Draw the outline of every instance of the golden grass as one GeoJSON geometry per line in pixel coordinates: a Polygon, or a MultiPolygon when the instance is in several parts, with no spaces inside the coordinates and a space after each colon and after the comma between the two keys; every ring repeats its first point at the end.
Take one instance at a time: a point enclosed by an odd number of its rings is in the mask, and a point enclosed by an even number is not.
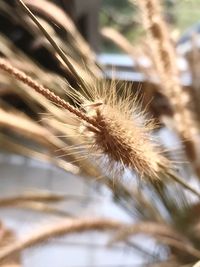
{"type": "MultiPolygon", "coordinates": [[[[112,193],[113,200],[118,205],[132,218],[137,218],[138,223],[128,225],[107,219],[84,219],[80,218],[60,221],[52,226],[44,225],[39,231],[33,232],[24,239],[14,242],[0,251],[0,259],[7,259],[26,248],[45,242],[50,238],[62,236],[66,234],[97,230],[101,231],[114,230],[114,238],[110,241],[115,242],[119,241],[131,247],[129,238],[139,234],[150,236],[157,242],[165,246],[167,253],[167,261],[153,266],[183,266],[187,257],[192,265],[199,257],[199,240],[195,231],[195,220],[197,216],[193,214],[192,218],[188,218],[193,209],[193,205],[189,201],[183,189],[184,187],[199,197],[199,192],[174,174],[172,163],[163,155],[164,151],[154,139],[151,132],[155,129],[153,124],[139,108],[135,97],[125,83],[119,90],[122,94],[117,91],[120,86],[115,82],[109,84],[100,78],[102,74],[95,61],[95,56],[81,38],[79,34],[76,39],[77,31],[68,17],[51,3],[45,0],[41,0],[41,4],[47,4],[47,8],[32,1],[24,1],[43,17],[39,23],[51,31],[52,38],[44,30],[55,50],[48,47],[52,54],[59,59],[66,74],[71,75],[75,83],[74,89],[60,77],[38,66],[20,51],[4,37],[0,37],[0,45],[2,53],[8,60],[1,59],[0,85],[2,97],[7,93],[17,95],[20,100],[26,103],[36,119],[31,118],[1,99],[0,118],[0,145],[1,149],[52,163],[68,172],[79,175],[83,178],[107,187],[112,193]],[[135,171],[142,180],[142,187],[137,188],[131,183],[120,179],[123,171],[131,168],[131,178],[135,179],[135,171]],[[56,33],[52,26],[43,20],[45,16],[69,33],[69,43],[65,43],[56,33]],[[65,53],[61,60],[57,43],[65,53]],[[34,143],[37,147],[25,144],[24,140],[34,143]],[[169,183],[170,179],[180,184],[169,183]],[[83,57],[85,64],[80,64],[83,57]],[[57,42],[52,44],[53,37],[57,42]],[[57,12],[51,12],[51,8],[57,12]],[[146,186],[148,180],[148,191],[146,186]]],[[[163,80],[161,85],[175,110],[175,117],[183,111],[186,115],[191,113],[188,109],[188,97],[184,103],[176,103],[178,94],[182,89],[179,84],[174,53],[167,33],[162,32],[165,26],[159,24],[162,19],[158,5],[150,16],[145,15],[149,20],[155,16],[157,20],[151,29],[147,29],[154,43],[155,61],[162,66],[157,72],[163,80]],[[158,45],[163,46],[161,52],[158,45]]],[[[12,196],[0,199],[1,208],[29,209],[59,216],[73,216],[51,205],[59,201],[66,200],[65,196],[42,194],[38,192],[34,194],[12,196]]],[[[113,30],[108,28],[102,30],[104,36],[114,42],[134,58],[135,49],[120,35],[113,30]]],[[[37,37],[41,37],[34,24],[26,16],[27,27],[37,37]]],[[[186,129],[185,120],[183,126],[176,125],[182,136],[182,127],[189,132],[194,128],[186,129]]],[[[195,138],[195,134],[190,136],[184,133],[186,139],[193,142],[195,138]]],[[[151,77],[151,73],[146,73],[151,77]]],[[[40,41],[45,42],[44,38],[40,41]]]]}
{"type": "Polygon", "coordinates": [[[8,73],[13,76],[18,80],[24,83],[53,102],[68,110],[72,117],[80,119],[79,123],[75,128],[83,137],[83,147],[89,145],[89,151],[95,155],[106,156],[107,162],[107,169],[112,168],[115,176],[119,170],[123,170],[127,167],[137,172],[141,178],[145,177],[153,181],[159,180],[161,176],[167,175],[167,177],[179,183],[188,190],[189,190],[199,197],[199,192],[186,183],[172,172],[170,163],[161,153],[157,146],[151,142],[150,130],[152,130],[152,123],[147,123],[138,112],[134,112],[136,108],[135,103],[131,98],[127,91],[125,91],[125,99],[118,100],[116,95],[115,84],[112,84],[108,95],[107,90],[102,89],[97,82],[95,87],[88,85],[88,91],[83,90],[83,94],[74,92],[69,94],[74,100],[79,102],[82,106],[82,110],[74,107],[46,88],[36,82],[24,73],[15,68],[3,59],[0,59],[0,69],[8,73]]]}
{"type": "MultiPolygon", "coordinates": [[[[198,196],[198,192],[174,174],[170,169],[172,168],[169,161],[165,157],[161,155],[161,150],[151,141],[150,130],[152,130],[152,123],[144,120],[136,110],[135,103],[130,94],[125,88],[124,99],[118,100],[114,83],[108,91],[102,88],[102,84],[98,83],[91,85],[84,83],[84,88],[81,88],[82,94],[72,90],[68,95],[76,102],[82,105],[82,110],[74,107],[63,99],[56,95],[48,89],[39,84],[23,72],[15,68],[2,58],[0,61],[0,68],[18,80],[22,82],[41,94],[46,98],[67,110],[72,115],[80,120],[76,126],[76,130],[82,134],[83,138],[84,146],[89,145],[89,151],[93,151],[94,155],[106,156],[108,169],[115,170],[114,175],[116,175],[119,170],[123,170],[127,167],[134,170],[139,176],[154,180],[158,180],[162,176],[167,174],[168,178],[172,179],[180,184],[198,196]]],[[[80,76],[78,80],[83,80],[80,76]]]]}
{"type": "MultiPolygon", "coordinates": [[[[137,3],[140,8],[143,21],[143,25],[146,30],[149,40],[149,44],[151,48],[155,63],[157,72],[159,75],[160,83],[163,89],[163,92],[167,97],[173,109],[174,113],[174,124],[176,129],[180,135],[183,140],[188,157],[191,161],[195,170],[197,175],[199,175],[199,163],[200,161],[198,152],[196,148],[199,146],[199,130],[193,114],[189,108],[190,100],[191,102],[190,95],[186,91],[182,89],[179,79],[179,74],[177,66],[175,49],[170,38],[169,32],[166,24],[162,16],[162,11],[160,2],[157,0],[138,0],[137,3]]],[[[136,1],[130,1],[134,4],[136,1]]]]}
{"type": "MultiPolygon", "coordinates": [[[[71,113],[76,116],[82,121],[86,123],[86,125],[81,125],[78,127],[85,127],[85,133],[82,135],[85,137],[93,135],[93,140],[87,140],[91,142],[90,146],[95,148],[94,153],[99,152],[108,156],[109,164],[115,163],[120,164],[124,167],[129,167],[133,169],[142,177],[159,178],[160,172],[162,172],[162,166],[167,167],[169,164],[166,159],[160,155],[157,147],[150,142],[151,137],[149,133],[152,128],[152,124],[144,122],[144,119],[135,112],[135,119],[133,114],[135,106],[131,107],[131,101],[134,102],[132,99],[124,101],[117,101],[117,96],[114,87],[110,86],[109,93],[105,90],[98,89],[98,84],[91,88],[88,86],[89,90],[85,93],[91,96],[91,100],[86,98],[79,94],[73,98],[82,102],[82,109],[85,109],[85,113],[74,107],[62,99],[46,88],[38,84],[24,73],[12,67],[9,63],[2,59],[0,61],[0,68],[35,90],[44,96],[49,100],[66,109],[71,113]],[[104,95],[100,92],[105,92],[104,95]]],[[[127,99],[131,97],[128,94],[127,99]]]]}
{"type": "Polygon", "coordinates": [[[33,231],[28,237],[11,245],[0,251],[0,263],[8,259],[13,255],[20,252],[25,249],[46,241],[53,237],[58,237],[69,234],[90,231],[99,231],[112,230],[116,230],[122,227],[124,225],[121,223],[113,220],[105,219],[96,219],[92,218],[84,219],[78,218],[80,219],[69,219],[58,222],[48,226],[42,227],[41,230],[33,231]]]}

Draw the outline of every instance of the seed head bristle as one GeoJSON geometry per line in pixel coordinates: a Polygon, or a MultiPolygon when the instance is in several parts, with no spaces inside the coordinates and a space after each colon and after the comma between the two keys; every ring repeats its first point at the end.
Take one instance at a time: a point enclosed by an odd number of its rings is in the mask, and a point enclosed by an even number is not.
{"type": "Polygon", "coordinates": [[[86,122],[80,121],[79,132],[86,142],[91,144],[91,148],[90,152],[96,154],[103,156],[107,159],[108,166],[112,166],[115,169],[120,169],[129,168],[136,171],[140,177],[146,177],[154,179],[159,177],[162,170],[160,166],[164,166],[170,163],[161,155],[161,151],[157,144],[152,140],[151,131],[153,127],[151,121],[147,121],[141,113],[141,115],[136,107],[135,98],[130,95],[128,87],[124,91],[125,97],[118,97],[117,94],[114,81],[109,88],[106,84],[102,84],[97,82],[97,84],[91,88],[89,87],[87,94],[89,98],[80,95],[80,102],[82,102],[82,108],[86,112],[87,116],[91,118],[95,121],[98,128],[94,129],[86,122]]]}
{"type": "Polygon", "coordinates": [[[158,178],[160,174],[161,170],[160,166],[165,166],[167,161],[160,153],[160,149],[151,141],[150,128],[152,128],[151,123],[146,123],[135,107],[135,100],[131,96],[130,91],[124,84],[124,97],[118,97],[116,91],[116,84],[112,81],[110,88],[100,82],[87,86],[87,92],[84,87],[83,92],[70,91],[69,96],[73,98],[81,104],[81,108],[75,108],[46,88],[36,82],[26,74],[15,68],[3,59],[0,59],[0,68],[35,90],[50,100],[68,110],[79,124],[78,129],[84,140],[82,141],[90,145],[92,152],[106,158],[110,166],[115,164],[115,170],[127,167],[136,171],[140,177],[158,178]]]}
{"type": "MultiPolygon", "coordinates": [[[[180,178],[174,174],[170,167],[169,161],[161,155],[160,149],[151,141],[150,130],[152,130],[152,123],[145,123],[140,114],[134,108],[134,102],[131,98],[126,86],[124,85],[125,94],[123,98],[118,98],[115,89],[115,82],[112,82],[111,87],[102,88],[102,83],[93,84],[84,88],[84,94],[75,91],[70,93],[69,96],[74,97],[76,101],[81,104],[81,108],[76,108],[34,80],[29,76],[14,67],[3,59],[0,59],[0,69],[22,82],[34,90],[68,111],[67,114],[67,128],[70,132],[73,127],[80,129],[78,137],[83,137],[82,147],[85,145],[97,152],[102,156],[107,157],[109,163],[117,170],[117,164],[124,168],[128,167],[136,171],[142,177],[147,177],[153,179],[165,175],[180,184],[189,191],[193,192],[196,196],[200,197],[199,192],[192,188],[180,178]],[[73,122],[70,130],[70,121],[73,122]],[[70,113],[72,115],[69,120],[70,113]]],[[[74,134],[72,129],[72,134],[74,134]]]]}

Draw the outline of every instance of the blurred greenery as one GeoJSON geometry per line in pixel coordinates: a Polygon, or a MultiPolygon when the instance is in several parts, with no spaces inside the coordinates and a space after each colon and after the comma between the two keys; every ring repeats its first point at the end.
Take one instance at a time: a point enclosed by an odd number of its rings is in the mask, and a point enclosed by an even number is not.
{"type": "Polygon", "coordinates": [[[179,29],[181,33],[187,29],[189,27],[198,22],[200,22],[200,0],[184,0],[180,1],[181,0],[177,1],[173,12],[177,19],[176,18],[177,22],[176,25],[179,29]]]}
{"type": "MultiPolygon", "coordinates": [[[[100,22],[102,27],[106,26],[114,28],[120,32],[132,42],[136,43],[140,41],[140,38],[143,34],[143,30],[140,26],[140,22],[137,10],[128,0],[102,0],[102,10],[100,16],[100,22]]],[[[168,22],[174,28],[179,30],[180,35],[188,28],[200,21],[200,0],[165,0],[164,5],[166,18],[168,22]]],[[[120,52],[115,46],[104,40],[103,45],[103,51],[110,52],[120,52]]]]}
{"type": "MultiPolygon", "coordinates": [[[[141,29],[141,28],[137,21],[137,16],[136,7],[135,7],[127,0],[103,0],[102,3],[102,11],[100,15],[100,21],[103,28],[105,26],[114,28],[120,32],[130,40],[134,42],[135,41],[137,40],[140,35],[141,29]]],[[[102,49],[107,52],[120,52],[117,48],[110,43],[111,42],[104,41],[103,43],[103,47],[102,49]]]]}

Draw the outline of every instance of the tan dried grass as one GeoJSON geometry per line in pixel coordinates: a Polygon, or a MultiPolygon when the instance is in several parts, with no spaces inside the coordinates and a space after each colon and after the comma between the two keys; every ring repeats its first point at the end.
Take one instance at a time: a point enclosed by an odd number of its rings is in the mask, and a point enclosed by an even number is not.
{"type": "Polygon", "coordinates": [[[184,187],[200,197],[200,195],[197,191],[178,177],[172,172],[170,163],[166,158],[161,155],[161,150],[152,142],[149,133],[152,128],[152,124],[142,118],[141,114],[135,111],[134,103],[127,91],[123,99],[118,100],[115,88],[115,84],[112,84],[108,95],[107,90],[102,90],[101,84],[96,83],[96,87],[88,85],[88,90],[85,91],[86,83],[82,94],[75,91],[69,95],[76,101],[78,100],[82,107],[82,110],[74,107],[46,88],[36,82],[24,73],[15,68],[6,61],[2,59],[0,61],[0,68],[24,83],[50,100],[68,110],[72,117],[80,120],[75,130],[79,130],[84,139],[86,140],[85,145],[88,143],[94,154],[99,153],[107,158],[107,166],[116,172],[121,169],[128,167],[132,169],[142,177],[148,178],[153,181],[159,180],[163,175],[179,183],[184,187]]]}
{"type": "MultiPolygon", "coordinates": [[[[162,8],[159,0],[138,0],[137,3],[141,10],[144,28],[145,28],[149,39],[149,44],[152,50],[153,57],[160,80],[160,83],[163,89],[163,92],[169,100],[172,106],[174,113],[174,117],[175,127],[182,139],[185,146],[186,152],[198,176],[200,175],[200,160],[197,148],[200,144],[199,135],[199,131],[193,114],[189,108],[190,100],[190,95],[181,87],[179,79],[179,72],[177,66],[175,49],[172,43],[167,26],[162,16],[162,8]]],[[[136,1],[130,0],[134,5],[136,1]]]]}
{"type": "MultiPolygon", "coordinates": [[[[134,111],[134,103],[132,107],[133,99],[129,100],[118,101],[114,85],[108,91],[98,87],[98,83],[92,89],[88,84],[88,92],[84,92],[88,95],[92,95],[88,99],[77,93],[76,98],[80,98],[80,104],[82,101],[82,109],[86,111],[84,113],[79,109],[75,108],[46,88],[38,84],[24,73],[12,67],[9,63],[2,59],[0,61],[0,68],[16,78],[43,95],[48,99],[63,107],[87,124],[82,126],[89,132],[83,135],[85,136],[92,134],[93,136],[93,140],[91,140],[91,147],[94,147],[97,152],[107,155],[110,164],[115,163],[119,164],[123,167],[128,167],[132,168],[142,177],[159,178],[160,172],[163,171],[161,166],[166,166],[169,164],[166,159],[162,157],[158,149],[150,141],[151,138],[149,132],[152,128],[152,123],[146,123],[142,117],[134,111]],[[102,92],[107,92],[103,94],[102,92]]],[[[130,98],[129,94],[126,99],[130,98]]]]}
{"type": "Polygon", "coordinates": [[[67,219],[53,224],[49,226],[42,227],[42,229],[31,233],[28,237],[14,243],[4,249],[0,250],[0,263],[8,259],[15,254],[20,252],[25,249],[46,241],[51,238],[55,237],[59,237],[65,235],[89,231],[99,231],[112,230],[116,230],[123,226],[123,223],[117,221],[106,219],[93,219],[95,218],[82,219],[73,219],[71,220],[67,219]]]}

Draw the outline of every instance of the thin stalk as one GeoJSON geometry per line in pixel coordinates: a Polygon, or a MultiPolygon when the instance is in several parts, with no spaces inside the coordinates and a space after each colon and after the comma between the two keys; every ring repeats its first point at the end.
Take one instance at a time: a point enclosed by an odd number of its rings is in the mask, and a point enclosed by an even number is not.
{"type": "Polygon", "coordinates": [[[0,263],[15,254],[24,250],[24,249],[29,248],[35,245],[40,244],[54,237],[59,237],[65,235],[74,233],[78,233],[90,231],[101,231],[103,232],[107,230],[118,230],[125,225],[118,221],[111,220],[107,219],[96,219],[92,218],[86,219],[82,219],[66,219],[56,223],[50,226],[42,227],[41,230],[32,233],[22,240],[21,241],[17,241],[1,250],[0,253],[0,263]]]}
{"type": "Polygon", "coordinates": [[[96,121],[85,114],[78,109],[73,106],[69,103],[62,99],[47,88],[39,84],[29,76],[23,72],[14,67],[4,59],[0,59],[0,69],[4,70],[6,72],[11,75],[18,80],[22,82],[30,87],[47,98],[47,99],[60,106],[64,108],[75,115],[82,120],[87,122],[96,128],[100,128],[99,127],[96,121]]]}
{"type": "Polygon", "coordinates": [[[27,14],[37,26],[47,39],[64,62],[71,72],[72,74],[78,82],[79,86],[83,88],[84,89],[86,89],[86,86],[82,78],[80,77],[75,69],[69,60],[66,55],[63,51],[58,45],[51,37],[45,29],[40,23],[36,17],[30,10],[22,0],[18,0],[18,1],[20,5],[27,14]]]}
{"type": "Polygon", "coordinates": [[[199,198],[200,198],[200,194],[197,190],[193,188],[183,180],[174,173],[169,171],[168,174],[167,172],[169,178],[170,178],[181,185],[186,189],[193,193],[194,194],[199,198]]]}

